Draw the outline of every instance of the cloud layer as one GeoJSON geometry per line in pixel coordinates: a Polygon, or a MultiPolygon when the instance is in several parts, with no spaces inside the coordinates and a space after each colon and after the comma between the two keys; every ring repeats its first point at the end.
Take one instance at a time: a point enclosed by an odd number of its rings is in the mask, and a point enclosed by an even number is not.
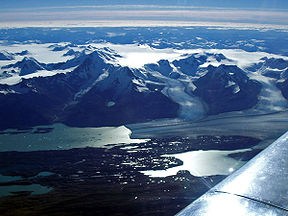
{"type": "Polygon", "coordinates": [[[215,8],[184,6],[135,5],[126,6],[124,5],[116,5],[112,6],[108,5],[99,5],[97,6],[70,6],[48,7],[32,8],[4,9],[0,10],[0,23],[19,23],[28,22],[32,23],[41,22],[55,22],[68,23],[72,21],[89,21],[93,22],[106,21],[114,21],[117,26],[118,20],[136,22],[142,21],[181,22],[227,22],[242,23],[265,24],[288,25],[288,11],[284,10],[262,10],[215,8]]]}

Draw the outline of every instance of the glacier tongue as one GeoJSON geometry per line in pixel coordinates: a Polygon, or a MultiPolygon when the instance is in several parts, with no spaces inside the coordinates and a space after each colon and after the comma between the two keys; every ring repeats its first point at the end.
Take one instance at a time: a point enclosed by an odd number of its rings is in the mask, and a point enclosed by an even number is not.
{"type": "Polygon", "coordinates": [[[275,79],[267,77],[264,76],[259,73],[248,73],[248,76],[252,79],[254,79],[260,82],[263,86],[261,91],[258,97],[259,100],[257,106],[252,109],[247,111],[249,112],[266,113],[270,113],[287,110],[288,108],[288,102],[283,96],[280,90],[276,86],[275,81],[276,83],[275,79]]]}
{"type": "Polygon", "coordinates": [[[202,118],[205,114],[204,106],[203,105],[199,98],[190,95],[185,91],[186,89],[185,83],[182,81],[169,78],[166,77],[157,72],[154,72],[153,75],[159,79],[167,84],[167,88],[166,86],[162,91],[163,95],[164,94],[172,100],[180,105],[179,116],[180,119],[187,120],[197,120],[202,118]]]}

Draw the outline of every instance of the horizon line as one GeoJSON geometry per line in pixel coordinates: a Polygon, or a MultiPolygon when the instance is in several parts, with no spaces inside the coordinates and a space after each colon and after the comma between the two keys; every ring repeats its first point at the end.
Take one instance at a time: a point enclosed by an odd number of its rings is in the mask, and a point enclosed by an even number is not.
{"type": "Polygon", "coordinates": [[[114,20],[69,20],[61,21],[56,20],[52,21],[31,21],[29,22],[25,21],[19,22],[21,21],[13,22],[15,21],[0,22],[0,29],[26,28],[88,28],[93,27],[97,28],[102,27],[202,27],[222,29],[224,30],[227,29],[250,30],[260,30],[264,31],[269,30],[275,30],[288,31],[288,25],[258,23],[232,22],[224,22],[190,21],[174,21],[152,20],[133,20],[133,22],[130,20],[117,20],[117,22],[114,20]]]}

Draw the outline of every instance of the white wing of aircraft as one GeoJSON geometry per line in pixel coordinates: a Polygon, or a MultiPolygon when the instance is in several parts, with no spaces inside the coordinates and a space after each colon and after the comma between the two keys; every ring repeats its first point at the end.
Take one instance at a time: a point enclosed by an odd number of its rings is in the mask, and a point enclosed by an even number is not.
{"type": "Polygon", "coordinates": [[[178,216],[251,216],[271,216],[288,215],[288,131],[286,133],[237,171],[228,177],[176,215],[178,216]]]}

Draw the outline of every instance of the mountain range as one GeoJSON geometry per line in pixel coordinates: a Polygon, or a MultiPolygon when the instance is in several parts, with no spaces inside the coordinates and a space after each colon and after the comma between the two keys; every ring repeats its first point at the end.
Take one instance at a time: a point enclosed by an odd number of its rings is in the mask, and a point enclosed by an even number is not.
{"type": "Polygon", "coordinates": [[[63,52],[63,56],[69,57],[67,60],[53,63],[42,62],[25,50],[15,53],[0,51],[0,60],[2,66],[0,71],[0,128],[22,128],[55,123],[64,123],[71,126],[111,126],[169,118],[179,118],[185,120],[196,120],[209,115],[215,115],[233,111],[266,113],[280,111],[287,109],[288,91],[288,61],[282,58],[264,57],[249,66],[242,67],[224,54],[212,52],[183,53],[179,58],[171,59],[162,59],[154,63],[147,63],[142,67],[137,68],[121,65],[119,60],[126,58],[109,47],[98,48],[91,45],[80,48],[71,44],[66,46],[56,45],[48,47],[54,52],[63,52]],[[4,80],[18,78],[18,81],[11,84],[4,80]]]}

